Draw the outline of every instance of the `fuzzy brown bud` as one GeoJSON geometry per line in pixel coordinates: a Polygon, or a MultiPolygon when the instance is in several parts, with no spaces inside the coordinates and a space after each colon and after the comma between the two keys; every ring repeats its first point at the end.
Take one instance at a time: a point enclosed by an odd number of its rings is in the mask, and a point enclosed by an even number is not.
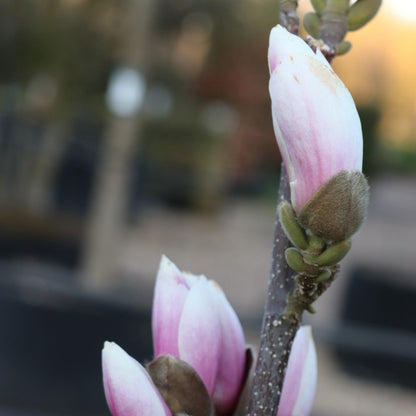
{"type": "Polygon", "coordinates": [[[175,414],[182,413],[194,416],[214,416],[213,405],[205,386],[198,374],[188,363],[172,356],[167,355],[165,356],[160,356],[147,365],[147,369],[154,383],[171,411],[175,414]]]}
{"type": "Polygon", "coordinates": [[[323,238],[328,241],[341,241],[347,239],[358,230],[366,215],[367,210],[369,189],[367,181],[363,174],[357,170],[351,171],[341,171],[327,182],[322,185],[306,203],[298,214],[298,219],[301,225],[306,228],[311,230],[313,234],[323,238]]]}

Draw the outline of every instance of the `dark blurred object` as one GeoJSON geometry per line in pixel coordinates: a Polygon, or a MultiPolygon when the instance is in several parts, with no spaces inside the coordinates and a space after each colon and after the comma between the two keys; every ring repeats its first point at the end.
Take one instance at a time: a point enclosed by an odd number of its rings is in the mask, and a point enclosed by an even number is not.
{"type": "Polygon", "coordinates": [[[20,209],[6,209],[2,208],[0,212],[0,259],[5,260],[18,260],[22,261],[50,263],[56,265],[60,265],[72,268],[76,267],[79,261],[81,244],[81,227],[79,222],[73,219],[51,214],[46,216],[33,213],[20,209]]]}
{"type": "MultiPolygon", "coordinates": [[[[348,373],[402,384],[409,387],[416,388],[416,322],[416,288],[399,283],[407,280],[398,278],[398,271],[378,270],[366,268],[357,268],[353,272],[349,282],[343,307],[341,325],[331,338],[335,348],[336,354],[343,369],[348,373]]],[[[408,281],[415,276],[406,276],[408,281]]]]}
{"type": "Polygon", "coordinates": [[[416,175],[416,145],[408,146],[403,145],[401,146],[386,145],[381,148],[381,153],[379,159],[379,165],[382,166],[384,171],[396,173],[404,175],[416,175]]]}
{"type": "Polygon", "coordinates": [[[87,294],[76,282],[76,277],[59,269],[12,264],[0,263],[0,357],[2,373],[0,380],[0,400],[3,406],[57,415],[99,415],[106,414],[106,404],[102,384],[100,351],[105,340],[115,341],[137,359],[143,361],[150,359],[152,354],[150,320],[150,312],[119,303],[108,299],[87,294]]]}
{"type": "Polygon", "coordinates": [[[75,268],[79,263],[85,224],[84,217],[89,207],[94,178],[95,167],[100,156],[98,143],[101,133],[101,124],[90,120],[73,120],[67,130],[53,129],[49,130],[45,124],[35,123],[29,118],[4,116],[0,118],[0,164],[1,168],[0,205],[0,259],[27,259],[75,268]]]}
{"type": "Polygon", "coordinates": [[[91,120],[75,120],[69,128],[68,137],[65,138],[62,159],[58,167],[53,185],[53,202],[54,208],[60,212],[65,212],[78,215],[83,216],[88,212],[94,183],[96,169],[100,155],[101,145],[101,138],[103,127],[100,123],[95,123],[91,120]]]}
{"type": "Polygon", "coordinates": [[[358,109],[362,125],[364,146],[363,147],[363,172],[367,175],[372,175],[381,170],[378,158],[379,156],[379,149],[380,145],[379,141],[378,126],[382,115],[381,111],[376,105],[371,106],[361,107],[358,109]]]}
{"type": "Polygon", "coordinates": [[[192,116],[181,114],[171,118],[162,123],[155,122],[147,124],[145,131],[145,141],[143,147],[143,158],[146,162],[147,169],[146,176],[142,182],[145,187],[145,194],[154,196],[173,206],[180,207],[188,207],[204,211],[215,211],[221,203],[226,186],[224,173],[225,163],[225,143],[222,136],[212,131],[199,120],[201,117],[200,112],[193,110],[192,116]]]}

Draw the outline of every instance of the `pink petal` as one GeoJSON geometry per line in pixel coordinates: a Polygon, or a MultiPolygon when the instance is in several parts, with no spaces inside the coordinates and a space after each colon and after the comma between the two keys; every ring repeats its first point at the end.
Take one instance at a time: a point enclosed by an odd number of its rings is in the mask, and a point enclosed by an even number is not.
{"type": "Polygon", "coordinates": [[[108,405],[113,416],[172,416],[170,412],[146,371],[142,366],[115,343],[106,342],[102,352],[102,362],[104,389],[108,405]]]}
{"type": "Polygon", "coordinates": [[[320,53],[314,54],[307,44],[278,25],[271,31],[269,50],[269,66],[271,70],[269,89],[272,102],[273,123],[277,140],[290,179],[292,202],[296,211],[300,210],[318,188],[341,170],[362,170],[362,133],[358,113],[350,93],[320,53]]]}
{"type": "Polygon", "coordinates": [[[245,342],[243,330],[240,322],[237,316],[220,287],[214,282],[210,280],[210,287],[216,302],[216,306],[221,324],[222,339],[221,346],[221,354],[215,389],[213,395],[213,399],[217,410],[219,414],[228,414],[232,412],[238,400],[238,397],[242,387],[243,377],[245,369],[245,342]]]}
{"type": "Polygon", "coordinates": [[[192,287],[185,302],[179,326],[178,342],[179,352],[179,358],[187,362],[195,369],[203,381],[210,395],[212,394],[215,384],[220,356],[221,338],[221,326],[215,308],[215,303],[210,293],[209,285],[205,277],[201,276],[197,282],[192,287]]]}
{"type": "Polygon", "coordinates": [[[152,314],[152,324],[154,348],[155,357],[162,355],[170,355],[179,358],[178,341],[178,334],[179,324],[184,304],[189,292],[189,285],[180,270],[166,256],[162,256],[156,280],[152,314]]]}
{"type": "Polygon", "coordinates": [[[277,416],[308,416],[311,412],[315,395],[317,378],[317,363],[316,352],[312,336],[311,329],[309,326],[301,326],[295,337],[289,359],[283,386],[281,399],[277,416]]]}

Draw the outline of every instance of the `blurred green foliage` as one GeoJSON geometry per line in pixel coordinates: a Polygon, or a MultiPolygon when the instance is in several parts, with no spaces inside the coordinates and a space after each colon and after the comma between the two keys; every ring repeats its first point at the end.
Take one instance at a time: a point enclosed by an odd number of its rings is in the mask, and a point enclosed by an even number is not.
{"type": "MultiPolygon", "coordinates": [[[[144,109],[141,115],[143,130],[137,137],[138,163],[147,165],[151,174],[138,179],[150,181],[146,188],[200,207],[202,201],[217,201],[230,182],[258,181],[261,176],[256,173],[278,163],[278,153],[271,130],[267,84],[268,75],[266,55],[269,28],[277,22],[277,9],[275,1],[267,0],[260,5],[255,1],[191,0],[187,1],[165,0],[156,4],[144,65],[148,92],[155,87],[163,89],[168,94],[171,104],[165,114],[153,115],[144,109]],[[204,108],[218,102],[236,118],[224,131],[204,122],[204,108]],[[242,135],[251,139],[239,143],[242,135]],[[242,163],[245,159],[251,161],[248,166],[242,163]]],[[[107,0],[6,0],[0,3],[0,54],[4,58],[0,70],[0,117],[10,117],[17,124],[38,124],[45,133],[50,125],[59,126],[55,141],[89,141],[88,146],[100,147],[110,113],[106,107],[105,96],[109,77],[115,69],[126,63],[122,51],[128,34],[126,22],[131,6],[136,0],[111,1],[107,0]],[[75,137],[69,132],[79,130],[72,125],[99,125],[85,135],[75,137]],[[43,94],[45,78],[54,91],[50,100],[39,101],[37,94],[43,94]],[[28,98],[33,84],[36,88],[34,100],[28,98]]],[[[20,133],[13,127],[9,136],[3,138],[9,147],[30,145],[28,136],[16,138],[20,133]]],[[[42,154],[43,133],[30,141],[40,142],[35,160],[51,156],[42,154]]],[[[85,159],[80,145],[74,156],[85,159]]],[[[91,160],[91,166],[96,165],[96,160],[91,160]]],[[[21,153],[16,148],[12,154],[21,153]]]]}
{"type": "Polygon", "coordinates": [[[0,70],[0,83],[18,83],[24,88],[36,74],[45,74],[53,78],[58,86],[58,97],[52,112],[59,110],[72,111],[74,107],[90,111],[99,108],[119,39],[117,31],[109,28],[115,28],[121,17],[122,7],[117,7],[114,2],[108,0],[83,2],[83,7],[71,6],[70,2],[47,0],[41,2],[34,0],[1,1],[0,8],[1,23],[0,28],[0,51],[3,61],[0,70]]]}
{"type": "Polygon", "coordinates": [[[386,172],[397,173],[403,175],[416,175],[416,145],[412,146],[404,146],[382,145],[379,151],[379,160],[383,171],[386,172]]]}
{"type": "Polygon", "coordinates": [[[378,174],[389,173],[403,175],[411,175],[416,174],[416,144],[411,145],[414,141],[409,139],[406,145],[382,141],[379,123],[382,113],[381,109],[375,104],[359,108],[359,113],[363,131],[364,144],[363,165],[363,172],[371,178],[378,174]]]}

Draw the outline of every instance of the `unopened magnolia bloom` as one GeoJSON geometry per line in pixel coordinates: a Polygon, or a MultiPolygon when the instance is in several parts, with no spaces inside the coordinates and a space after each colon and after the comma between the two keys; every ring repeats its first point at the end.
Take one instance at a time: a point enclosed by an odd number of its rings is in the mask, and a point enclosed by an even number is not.
{"type": "Polygon", "coordinates": [[[315,52],[299,37],[291,34],[279,25],[272,29],[270,36],[268,57],[269,61],[270,77],[269,89],[272,103],[272,112],[274,128],[280,150],[289,177],[292,204],[296,212],[300,211],[305,204],[321,186],[341,171],[361,171],[362,163],[363,141],[360,120],[351,95],[319,50],[315,52]]]}
{"type": "Polygon", "coordinates": [[[185,361],[192,366],[201,378],[205,385],[209,394],[213,398],[217,411],[222,414],[231,411],[236,403],[241,388],[243,375],[245,367],[245,342],[241,325],[236,315],[219,286],[205,277],[181,272],[167,257],[163,255],[157,277],[153,305],[152,327],[153,331],[155,357],[162,355],[170,355],[185,361]]]}
{"type": "Polygon", "coordinates": [[[104,388],[108,405],[113,416],[172,416],[172,415],[145,369],[134,359],[115,343],[111,342],[106,342],[102,352],[102,361],[104,388]]]}
{"type": "Polygon", "coordinates": [[[277,416],[308,416],[311,412],[315,395],[317,376],[317,361],[316,352],[312,336],[311,329],[309,326],[301,326],[295,337],[290,354],[282,391],[282,393],[277,416]]]}

